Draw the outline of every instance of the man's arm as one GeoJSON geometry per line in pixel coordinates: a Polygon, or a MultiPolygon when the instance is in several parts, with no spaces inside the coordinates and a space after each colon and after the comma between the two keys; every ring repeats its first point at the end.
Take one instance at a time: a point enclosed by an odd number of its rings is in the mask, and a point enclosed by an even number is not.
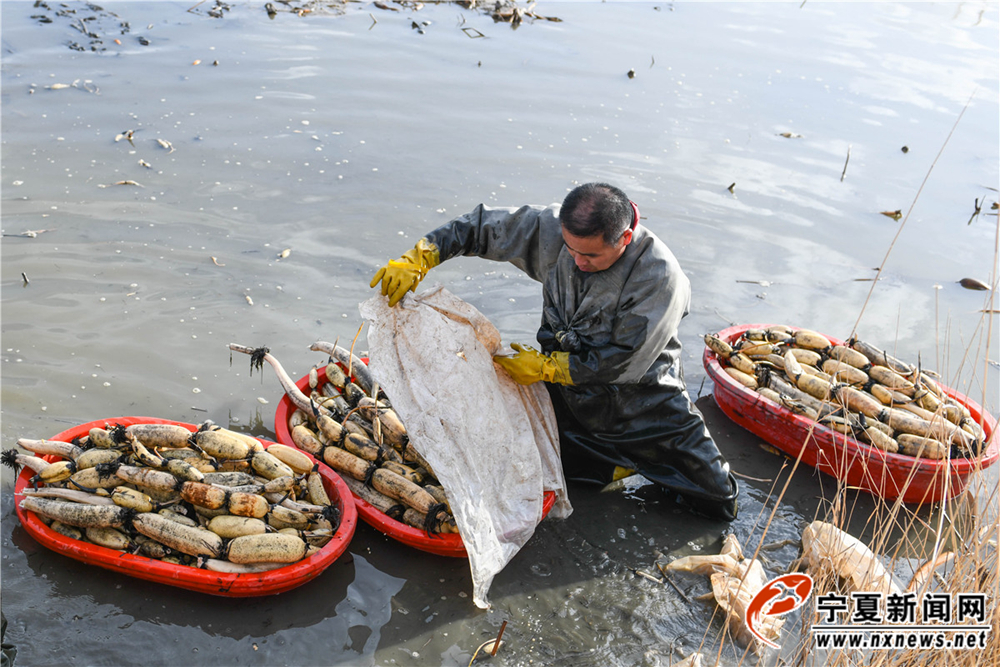
{"type": "Polygon", "coordinates": [[[398,260],[390,261],[375,274],[369,285],[373,288],[380,286],[383,295],[389,297],[389,306],[394,306],[410,291],[414,291],[430,269],[446,260],[459,255],[476,256],[499,261],[508,261],[524,271],[533,279],[541,281],[562,248],[562,240],[558,220],[558,209],[535,206],[526,206],[516,209],[494,209],[480,205],[470,213],[456,218],[419,239],[413,248],[402,255],[398,260]]]}
{"type": "Polygon", "coordinates": [[[497,261],[507,261],[518,267],[534,280],[542,281],[562,246],[558,217],[558,209],[553,207],[525,206],[518,208],[491,208],[480,204],[472,211],[455,219],[427,234],[425,238],[437,247],[441,262],[456,256],[476,256],[497,261]]]}

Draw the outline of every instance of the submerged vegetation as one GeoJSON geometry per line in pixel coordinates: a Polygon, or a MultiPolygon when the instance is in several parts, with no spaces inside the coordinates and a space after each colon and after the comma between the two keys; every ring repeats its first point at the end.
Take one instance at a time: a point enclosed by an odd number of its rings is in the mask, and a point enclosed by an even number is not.
{"type": "MultiPolygon", "coordinates": [[[[290,15],[302,18],[313,16],[340,16],[352,9],[369,10],[373,29],[378,22],[375,14],[389,12],[415,14],[428,5],[448,4],[489,16],[497,23],[504,23],[515,29],[523,24],[538,21],[562,22],[559,17],[542,15],[536,12],[534,2],[522,7],[516,0],[496,0],[490,3],[474,0],[375,0],[370,3],[353,0],[277,0],[263,4],[263,10],[271,20],[283,15],[290,15]]],[[[42,24],[58,24],[70,28],[71,38],[65,43],[71,50],[99,52],[122,46],[124,40],[132,40],[140,46],[150,46],[154,42],[148,35],[135,31],[129,21],[112,11],[91,3],[68,4],[62,3],[48,3],[44,0],[37,0],[32,7],[32,18],[42,24]]],[[[222,20],[233,10],[233,4],[219,0],[200,0],[187,9],[189,13],[222,20]]],[[[409,25],[422,35],[430,22],[413,19],[409,25]]],[[[471,38],[484,37],[483,33],[472,27],[462,27],[463,31],[471,38]]],[[[256,5],[252,10],[261,10],[256,5]]]]}

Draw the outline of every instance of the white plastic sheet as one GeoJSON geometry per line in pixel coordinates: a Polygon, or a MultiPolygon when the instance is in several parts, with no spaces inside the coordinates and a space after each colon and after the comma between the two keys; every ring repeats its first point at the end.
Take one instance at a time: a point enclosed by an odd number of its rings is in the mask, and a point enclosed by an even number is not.
{"type": "Polygon", "coordinates": [[[441,287],[417,295],[409,294],[392,309],[380,294],[361,304],[361,315],[369,322],[368,340],[370,369],[391,400],[415,447],[430,464],[446,491],[469,557],[475,605],[488,609],[487,593],[493,580],[531,536],[542,517],[543,491],[554,490],[557,499],[549,517],[566,518],[571,512],[560,461],[558,431],[551,402],[543,383],[519,386],[491,358],[502,351],[499,332],[478,310],[441,287]]]}

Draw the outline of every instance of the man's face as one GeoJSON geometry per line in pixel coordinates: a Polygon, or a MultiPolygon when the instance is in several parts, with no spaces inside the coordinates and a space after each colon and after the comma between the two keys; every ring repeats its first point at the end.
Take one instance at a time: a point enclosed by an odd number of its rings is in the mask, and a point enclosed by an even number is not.
{"type": "Polygon", "coordinates": [[[632,237],[632,229],[627,230],[616,244],[608,246],[602,236],[582,237],[575,236],[566,231],[565,227],[562,227],[562,234],[566,248],[574,260],[578,269],[584,272],[597,272],[605,270],[613,265],[623,254],[632,237]]]}

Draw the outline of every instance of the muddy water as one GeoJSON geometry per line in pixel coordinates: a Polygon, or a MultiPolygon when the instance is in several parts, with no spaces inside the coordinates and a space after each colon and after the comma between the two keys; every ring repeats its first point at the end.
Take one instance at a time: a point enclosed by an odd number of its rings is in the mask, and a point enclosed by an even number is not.
{"type": "MultiPolygon", "coordinates": [[[[997,333],[981,310],[997,306],[956,281],[993,279],[998,173],[997,7],[995,3],[874,4],[552,3],[535,10],[563,22],[528,21],[516,30],[453,4],[387,11],[363,2],[300,16],[248,4],[214,10],[208,3],[113,3],[103,6],[2,4],[2,432],[4,449],[20,437],[44,437],[89,420],[142,414],[196,423],[209,419],[270,438],[279,390],[272,374],[250,375],[247,357],[231,359],[226,344],[265,345],[297,376],[319,360],[306,348],[315,340],[352,339],[361,324],[357,309],[376,267],[410,247],[423,232],[482,202],[499,205],[558,202],[576,183],[599,179],[621,185],[639,205],[646,224],[668,242],[693,281],[694,306],[683,326],[688,384],[744,485],[740,519],[730,526],[695,519],[653,489],[610,495],[572,486],[573,517],[545,524],[493,585],[488,613],[473,607],[464,563],[412,551],[361,525],[346,556],[308,586],[274,598],[233,602],[120,577],[46,551],[21,529],[13,512],[13,475],[3,471],[3,610],[19,664],[247,664],[467,664],[476,647],[508,623],[495,664],[666,665],[698,647],[708,626],[707,650],[719,649],[709,606],[690,599],[708,590],[701,576],[677,579],[682,593],[632,573],[654,569],[656,557],[715,552],[729,530],[751,547],[759,541],[754,526],[774,481],[784,484],[783,462],[716,409],[700,360],[700,334],[744,322],[786,322],[846,338],[857,323],[863,337],[939,370],[948,381],[997,412],[997,333]]],[[[539,288],[511,267],[460,259],[436,269],[431,277],[486,312],[509,341],[531,341],[538,320],[539,288]]],[[[829,479],[798,471],[765,541],[795,538],[832,489],[829,479]]],[[[770,571],[778,572],[798,554],[791,545],[765,553],[770,571]]],[[[739,654],[725,641],[722,660],[734,664],[739,654]]],[[[857,497],[860,517],[874,507],[867,497],[857,497]]]]}

